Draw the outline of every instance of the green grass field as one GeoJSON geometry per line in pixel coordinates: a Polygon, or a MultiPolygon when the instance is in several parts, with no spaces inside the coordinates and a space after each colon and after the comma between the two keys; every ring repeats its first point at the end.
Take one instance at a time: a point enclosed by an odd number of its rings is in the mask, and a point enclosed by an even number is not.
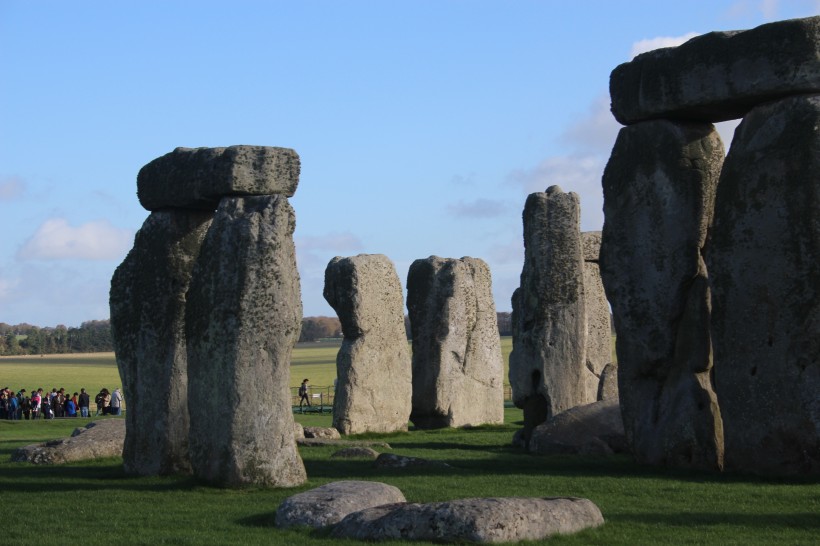
{"type": "MultiPolygon", "coordinates": [[[[306,544],[356,544],[360,542],[331,540],[319,531],[299,530],[280,531],[273,526],[275,510],[286,496],[332,481],[350,479],[383,481],[399,487],[410,501],[432,501],[479,496],[579,496],[589,498],[601,508],[607,523],[601,528],[550,540],[549,544],[652,544],[766,544],[817,545],[820,534],[820,484],[815,480],[778,480],[640,466],[624,456],[606,458],[532,455],[512,447],[509,440],[521,424],[522,411],[508,407],[505,424],[464,430],[415,431],[366,437],[389,442],[394,453],[448,462],[452,468],[374,469],[369,461],[333,459],[333,447],[300,447],[310,481],[291,490],[242,489],[230,490],[207,486],[190,477],[126,477],[119,458],[57,466],[37,466],[9,461],[14,447],[67,436],[82,419],[25,422],[0,421],[0,489],[6,510],[0,522],[5,541],[13,544],[31,540],[33,536],[56,536],[88,543],[116,541],[125,544],[306,544]]],[[[110,354],[97,360],[83,357],[61,358],[0,359],[0,384],[50,384],[111,386],[116,379],[116,368],[110,354]]],[[[294,353],[291,385],[296,386],[305,375],[315,384],[333,379],[336,347],[301,346],[294,353]]],[[[330,426],[330,415],[294,415],[301,424],[330,426]]]]}

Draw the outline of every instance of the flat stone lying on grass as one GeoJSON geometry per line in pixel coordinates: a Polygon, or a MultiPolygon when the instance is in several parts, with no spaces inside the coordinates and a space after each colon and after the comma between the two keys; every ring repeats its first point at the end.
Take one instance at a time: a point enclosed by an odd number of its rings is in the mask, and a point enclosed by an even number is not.
{"type": "Polygon", "coordinates": [[[342,449],[331,454],[331,458],[359,458],[376,459],[380,453],[369,447],[359,446],[354,446],[342,449]]]}
{"type": "Polygon", "coordinates": [[[35,464],[61,464],[78,461],[122,456],[126,428],[124,419],[104,419],[92,422],[81,428],[75,429],[71,437],[27,446],[16,449],[11,456],[12,462],[29,462],[35,464]]]}
{"type": "Polygon", "coordinates": [[[607,455],[626,451],[627,445],[618,399],[612,399],[575,407],[559,414],[534,429],[529,444],[530,451],[543,454],[562,454],[607,455]]]}
{"type": "Polygon", "coordinates": [[[441,542],[468,542],[485,543],[510,542],[525,540],[540,540],[556,534],[567,534],[602,525],[605,521],[598,507],[589,500],[580,498],[513,498],[474,498],[424,504],[410,503],[386,505],[369,508],[350,514],[334,527],[332,536],[338,538],[352,538],[360,540],[425,540],[441,542]]]}
{"type": "Polygon", "coordinates": [[[351,513],[379,505],[406,502],[405,497],[398,488],[384,483],[364,481],[337,481],[289,497],[283,501],[276,511],[275,526],[282,528],[297,526],[305,526],[320,528],[335,524],[351,513]]]}
{"type": "Polygon", "coordinates": [[[317,427],[309,426],[304,428],[304,437],[307,438],[341,439],[341,436],[338,430],[332,427],[317,427]]]}
{"type": "Polygon", "coordinates": [[[420,458],[383,453],[378,456],[374,462],[374,467],[379,468],[396,468],[419,467],[451,467],[447,463],[420,458]]]}

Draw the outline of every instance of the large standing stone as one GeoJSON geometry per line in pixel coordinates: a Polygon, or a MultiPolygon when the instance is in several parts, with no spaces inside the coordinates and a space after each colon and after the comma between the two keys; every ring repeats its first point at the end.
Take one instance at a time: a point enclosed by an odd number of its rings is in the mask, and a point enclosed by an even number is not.
{"type": "Polygon", "coordinates": [[[611,74],[610,87],[613,114],[620,123],[629,124],[652,118],[668,118],[707,122],[715,122],[741,117],[757,104],[794,94],[820,92],[820,16],[769,23],[743,32],[712,32],[692,39],[679,47],[654,50],[640,55],[630,62],[618,66],[611,74]]]}
{"type": "Polygon", "coordinates": [[[151,211],[172,207],[201,209],[213,211],[223,196],[237,196],[283,194],[289,197],[293,195],[297,187],[300,171],[300,158],[293,149],[273,147],[238,145],[222,148],[179,148],[146,164],[137,175],[138,197],[142,206],[151,211]]]}
{"type": "Polygon", "coordinates": [[[599,265],[599,258],[601,238],[601,232],[581,232],[584,258],[583,268],[585,311],[587,330],[585,353],[587,370],[591,373],[584,374],[586,381],[586,393],[583,401],[590,403],[599,399],[604,369],[612,360],[612,339],[610,321],[610,311],[601,277],[599,265]]]}
{"type": "Polygon", "coordinates": [[[413,338],[412,373],[412,410],[410,419],[417,428],[455,427],[503,422],[503,363],[489,268],[482,260],[473,258],[447,259],[433,256],[414,261],[409,270],[407,284],[407,303],[413,338]]]}
{"type": "Polygon", "coordinates": [[[295,444],[289,385],[290,359],[292,348],[299,336],[302,313],[299,282],[292,236],[295,223],[293,210],[284,195],[226,198],[222,200],[203,244],[190,287],[186,312],[189,378],[190,448],[192,466],[197,476],[220,485],[257,484],[280,487],[294,486],[305,482],[306,474],[295,444]]]}
{"type": "Polygon", "coordinates": [[[520,284],[512,297],[513,348],[510,358],[509,376],[515,405],[524,409],[525,438],[530,430],[556,413],[594,400],[587,400],[588,376],[592,373],[587,369],[585,352],[587,333],[584,292],[582,241],[579,225],[580,219],[579,199],[575,193],[565,193],[557,186],[552,186],[544,193],[533,193],[528,196],[523,213],[525,258],[520,284]]]}
{"type": "Polygon", "coordinates": [[[116,357],[128,406],[126,417],[128,425],[123,457],[125,472],[142,475],[185,473],[191,470],[188,452],[187,360],[185,330],[186,295],[193,267],[213,214],[209,212],[170,210],[151,213],[136,236],[134,247],[113,275],[110,296],[111,325],[116,357]]]}
{"type": "Polygon", "coordinates": [[[710,379],[709,294],[705,267],[701,254],[713,208],[715,190],[724,155],[721,140],[712,125],[651,121],[621,129],[603,178],[605,220],[600,258],[601,272],[616,326],[620,402],[627,438],[637,459],[642,462],[717,469],[722,463],[722,435],[720,415],[710,379]]]}
{"type": "Polygon", "coordinates": [[[337,383],[334,400],[333,426],[345,435],[367,432],[388,432],[406,430],[411,407],[411,363],[404,323],[402,288],[393,264],[386,256],[377,254],[333,258],[326,268],[324,297],[337,313],[341,323],[344,339],[337,356],[337,383]]]}
{"type": "Polygon", "coordinates": [[[369,541],[384,540],[420,540],[450,543],[512,543],[524,540],[542,540],[556,534],[568,534],[603,525],[604,519],[598,507],[587,499],[566,497],[555,498],[497,497],[488,498],[458,499],[446,502],[389,504],[366,509],[350,514],[335,526],[330,536],[338,538],[350,538],[369,541]]]}
{"type": "Polygon", "coordinates": [[[712,321],[716,387],[724,423],[727,469],[773,474],[820,473],[820,267],[820,95],[806,95],[765,104],[753,109],[738,127],[720,179],[707,252],[713,306],[712,321]]]}

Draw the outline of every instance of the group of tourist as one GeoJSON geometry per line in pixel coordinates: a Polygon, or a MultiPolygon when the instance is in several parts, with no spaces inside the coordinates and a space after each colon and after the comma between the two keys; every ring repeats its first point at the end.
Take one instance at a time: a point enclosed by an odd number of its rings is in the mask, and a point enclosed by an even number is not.
{"type": "MultiPolygon", "coordinates": [[[[30,396],[24,388],[15,393],[12,389],[5,387],[0,392],[0,419],[15,420],[35,420],[39,418],[46,419],[69,417],[91,417],[91,398],[84,388],[70,396],[64,388],[53,388],[50,393],[41,388],[31,391],[30,396]]],[[[120,415],[124,400],[121,391],[117,388],[111,393],[104,387],[94,398],[96,409],[95,415],[120,415]]]]}

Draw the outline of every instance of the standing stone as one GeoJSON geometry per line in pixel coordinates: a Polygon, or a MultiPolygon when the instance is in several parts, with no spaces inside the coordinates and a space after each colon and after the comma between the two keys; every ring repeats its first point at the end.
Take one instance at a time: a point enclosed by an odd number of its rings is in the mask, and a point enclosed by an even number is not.
{"type": "Polygon", "coordinates": [[[524,410],[524,434],[527,439],[530,430],[553,415],[570,408],[593,400],[587,400],[588,374],[585,351],[587,334],[584,291],[582,240],[579,226],[580,209],[578,196],[574,193],[564,193],[559,186],[552,186],[544,193],[533,193],[528,196],[523,213],[525,257],[520,286],[514,293],[512,300],[513,345],[509,372],[514,404],[524,410]]]}
{"type": "Polygon", "coordinates": [[[586,392],[583,402],[590,403],[599,400],[599,395],[604,369],[612,360],[612,340],[610,322],[610,312],[599,268],[599,257],[601,241],[601,232],[581,232],[584,258],[583,269],[586,323],[587,321],[586,366],[589,373],[585,374],[586,384],[586,392]]]}
{"type": "Polygon", "coordinates": [[[723,445],[720,415],[710,378],[709,295],[706,270],[701,254],[713,208],[715,190],[724,155],[722,143],[712,125],[651,120],[621,129],[603,177],[605,222],[600,257],[601,274],[613,312],[617,336],[618,376],[620,402],[627,438],[639,462],[714,469],[722,466],[723,445]]]}
{"type": "Polygon", "coordinates": [[[137,180],[139,201],[144,208],[153,211],[171,207],[215,210],[222,197],[279,194],[291,197],[297,188],[300,171],[300,158],[293,149],[274,147],[238,145],[221,148],[179,148],[146,164],[139,172],[137,180]]]}
{"type": "Polygon", "coordinates": [[[227,197],[222,200],[203,244],[190,287],[186,312],[189,376],[190,448],[192,466],[196,476],[219,485],[232,486],[255,484],[278,487],[297,486],[306,480],[305,470],[295,444],[289,385],[291,350],[299,336],[302,314],[299,280],[292,237],[295,221],[293,210],[284,195],[251,197],[227,197]]]}
{"type": "Polygon", "coordinates": [[[776,475],[820,473],[820,261],[820,95],[805,95],[765,104],[753,109],[739,125],[721,175],[707,252],[713,306],[712,321],[716,388],[724,421],[726,469],[776,475]]]}
{"type": "Polygon", "coordinates": [[[614,69],[609,80],[613,116],[624,125],[659,117],[704,122],[717,122],[741,117],[755,105],[794,94],[820,93],[820,16],[807,18],[772,22],[747,31],[713,32],[696,37],[678,47],[657,49],[640,55],[614,69]]]}
{"type": "Polygon", "coordinates": [[[113,275],[110,296],[111,325],[116,357],[128,406],[126,414],[127,432],[123,451],[124,467],[129,474],[148,475],[186,473],[191,471],[188,448],[187,362],[185,328],[186,295],[193,267],[213,214],[208,212],[169,210],[151,213],[136,236],[134,247],[113,275]]]}
{"type": "Polygon", "coordinates": [[[503,363],[489,267],[482,260],[473,258],[447,259],[433,256],[414,261],[409,270],[407,284],[407,301],[413,341],[412,372],[412,410],[410,419],[417,428],[455,427],[503,422],[503,363]]]}
{"type": "Polygon", "coordinates": [[[367,432],[389,432],[406,430],[411,407],[411,363],[404,323],[402,287],[392,262],[385,255],[362,255],[352,257],[335,257],[329,263],[325,272],[324,297],[335,310],[341,322],[344,339],[336,359],[337,379],[333,412],[333,426],[344,434],[355,434],[367,432]]]}

